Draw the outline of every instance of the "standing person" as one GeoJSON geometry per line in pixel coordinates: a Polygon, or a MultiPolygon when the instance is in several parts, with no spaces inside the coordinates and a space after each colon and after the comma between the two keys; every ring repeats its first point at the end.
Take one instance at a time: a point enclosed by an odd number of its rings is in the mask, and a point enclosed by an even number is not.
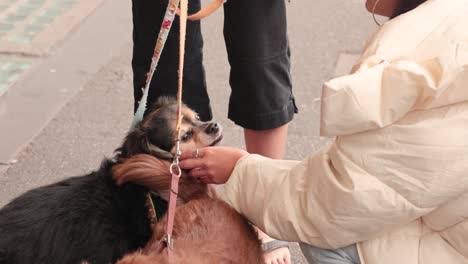
{"type": "MultiPolygon", "coordinates": [[[[229,0],[224,5],[224,35],[230,68],[230,80],[231,92],[228,117],[235,123],[244,128],[244,135],[247,151],[276,159],[282,158],[284,154],[289,123],[297,111],[292,92],[292,83],[290,73],[290,53],[287,32],[285,0],[252,1],[248,0],[229,0]]],[[[141,98],[154,47],[167,4],[167,0],[133,0],[133,56],[132,65],[134,81],[134,103],[135,111],[141,98]]],[[[198,113],[201,119],[205,121],[213,118],[206,85],[202,51],[203,43],[200,21],[188,21],[187,30],[183,86],[184,90],[184,102],[198,113]]],[[[171,30],[160,59],[159,65],[151,83],[148,98],[148,106],[162,95],[175,95],[177,91],[177,72],[179,37],[177,30],[171,30]]],[[[259,238],[264,242],[264,246],[266,263],[290,263],[290,255],[287,243],[274,240],[259,230],[259,238]]],[[[200,0],[189,0],[189,13],[196,13],[200,8],[200,0]]],[[[172,27],[179,28],[179,21],[177,17],[172,27]]]]}
{"type": "Polygon", "coordinates": [[[443,264],[468,264],[468,88],[468,0],[430,0],[426,1],[396,0],[367,0],[367,9],[393,18],[382,26],[370,39],[365,50],[351,74],[333,79],[324,84],[322,94],[321,135],[337,137],[330,144],[301,161],[273,160],[230,147],[210,147],[199,150],[197,158],[191,153],[183,153],[181,167],[190,170],[191,175],[207,183],[225,183],[225,200],[237,210],[272,237],[292,241],[299,241],[304,254],[311,263],[320,264],[443,264]]]}

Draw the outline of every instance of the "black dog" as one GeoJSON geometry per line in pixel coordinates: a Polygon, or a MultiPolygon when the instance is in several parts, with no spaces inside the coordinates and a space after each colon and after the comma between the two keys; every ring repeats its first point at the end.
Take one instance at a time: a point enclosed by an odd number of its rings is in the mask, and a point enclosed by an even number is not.
{"type": "MultiPolygon", "coordinates": [[[[112,178],[113,167],[126,159],[138,154],[148,154],[161,159],[170,160],[173,156],[176,138],[174,132],[176,113],[176,100],[166,98],[158,101],[154,108],[137,127],[129,133],[113,159],[105,159],[98,170],[87,175],[68,179],[54,184],[29,191],[12,201],[0,210],[0,264],[7,264],[55,264],[79,263],[86,261],[91,264],[114,263],[124,255],[144,246],[152,236],[152,232],[145,199],[147,191],[146,187],[130,183],[119,186],[112,178]]],[[[182,149],[186,150],[215,144],[221,140],[221,130],[217,124],[212,122],[201,122],[193,111],[184,106],[183,112],[184,118],[180,140],[182,149]]],[[[165,203],[162,199],[156,199],[156,208],[160,210],[159,214],[164,213],[165,203]]]]}

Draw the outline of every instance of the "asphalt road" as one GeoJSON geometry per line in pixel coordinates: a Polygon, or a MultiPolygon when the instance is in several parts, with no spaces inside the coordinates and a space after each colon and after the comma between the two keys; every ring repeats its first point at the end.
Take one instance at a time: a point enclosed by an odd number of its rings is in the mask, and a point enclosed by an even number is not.
{"type": "MultiPolygon", "coordinates": [[[[26,134],[8,153],[0,153],[7,158],[0,167],[0,206],[28,189],[53,182],[69,176],[81,175],[97,168],[103,157],[112,155],[113,150],[119,145],[130,124],[132,116],[131,34],[131,10],[130,1],[120,1],[116,3],[107,0],[77,28],[71,31],[66,39],[48,56],[37,59],[34,67],[11,88],[6,96],[0,97],[0,127],[3,119],[16,120],[20,125],[11,125],[7,131],[0,132],[0,143],[5,146],[26,134]],[[39,90],[43,92],[26,102],[27,94],[33,94],[39,90]],[[113,27],[103,32],[99,24],[113,27]],[[97,55],[83,57],[91,52],[97,55]],[[22,111],[12,111],[15,107],[22,111]]],[[[362,49],[366,39],[376,27],[371,16],[364,10],[364,0],[326,0],[304,1],[292,0],[288,5],[290,43],[292,51],[292,72],[295,98],[300,111],[290,126],[286,159],[300,159],[321,147],[328,139],[319,137],[319,119],[321,86],[324,81],[347,71],[362,49]]],[[[205,62],[208,86],[215,118],[225,127],[225,139],[223,144],[243,147],[243,131],[226,118],[229,95],[228,75],[229,70],[222,33],[222,10],[203,21],[202,27],[205,39],[205,62]]],[[[294,263],[306,263],[297,249],[293,247],[294,263]]]]}

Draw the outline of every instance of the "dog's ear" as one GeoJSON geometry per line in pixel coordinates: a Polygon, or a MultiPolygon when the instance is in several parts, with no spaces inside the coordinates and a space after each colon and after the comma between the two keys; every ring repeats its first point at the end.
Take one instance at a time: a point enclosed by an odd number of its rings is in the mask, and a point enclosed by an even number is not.
{"type": "Polygon", "coordinates": [[[139,124],[138,126],[130,131],[125,138],[123,143],[121,147],[117,150],[119,153],[119,157],[121,158],[125,158],[133,156],[140,153],[146,153],[149,151],[144,147],[147,146],[147,140],[144,131],[140,128],[139,124]]]}
{"type": "Polygon", "coordinates": [[[173,155],[171,153],[164,150],[150,143],[147,136],[146,130],[139,125],[131,131],[126,137],[121,147],[117,151],[119,152],[118,157],[121,158],[127,158],[139,154],[149,154],[159,158],[168,160],[172,159],[173,155]]]}

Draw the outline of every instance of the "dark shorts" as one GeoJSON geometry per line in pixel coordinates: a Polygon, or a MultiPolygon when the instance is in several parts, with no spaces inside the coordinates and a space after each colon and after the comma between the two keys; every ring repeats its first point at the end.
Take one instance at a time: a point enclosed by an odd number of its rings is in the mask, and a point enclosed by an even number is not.
{"type": "MultiPolygon", "coordinates": [[[[224,7],[225,16],[224,35],[231,69],[229,82],[232,90],[229,105],[228,117],[238,125],[248,129],[261,130],[276,128],[288,123],[297,111],[294,101],[290,72],[290,55],[287,35],[285,2],[281,0],[228,0],[224,7]]],[[[142,95],[142,89],[149,66],[155,43],[167,4],[167,0],[133,0],[134,44],[132,65],[134,76],[134,86],[135,108],[142,95]]],[[[212,118],[202,59],[203,40],[199,21],[188,21],[187,33],[185,67],[190,70],[184,70],[184,102],[198,113],[204,121],[212,118]]],[[[179,22],[177,17],[162,54],[158,67],[152,81],[149,96],[149,105],[162,95],[175,95],[177,90],[178,32],[179,22]]],[[[200,0],[190,0],[189,13],[193,13],[200,9],[200,0]]]]}

